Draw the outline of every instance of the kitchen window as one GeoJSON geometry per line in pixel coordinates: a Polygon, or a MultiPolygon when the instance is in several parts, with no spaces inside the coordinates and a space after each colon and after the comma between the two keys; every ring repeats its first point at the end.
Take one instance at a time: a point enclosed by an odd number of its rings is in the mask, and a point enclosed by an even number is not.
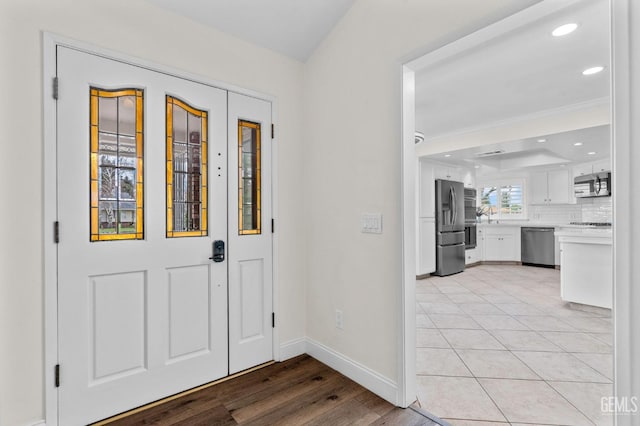
{"type": "Polygon", "coordinates": [[[493,219],[497,220],[502,219],[525,219],[525,213],[524,186],[523,181],[511,181],[507,182],[493,182],[480,187],[479,189],[480,199],[480,205],[483,211],[493,219]]]}

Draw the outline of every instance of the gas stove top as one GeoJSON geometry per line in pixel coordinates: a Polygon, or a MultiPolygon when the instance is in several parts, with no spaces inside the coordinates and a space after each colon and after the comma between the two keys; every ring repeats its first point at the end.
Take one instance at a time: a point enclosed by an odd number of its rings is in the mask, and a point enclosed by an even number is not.
{"type": "Polygon", "coordinates": [[[594,226],[597,227],[609,227],[613,226],[611,222],[570,222],[571,225],[594,226]]]}

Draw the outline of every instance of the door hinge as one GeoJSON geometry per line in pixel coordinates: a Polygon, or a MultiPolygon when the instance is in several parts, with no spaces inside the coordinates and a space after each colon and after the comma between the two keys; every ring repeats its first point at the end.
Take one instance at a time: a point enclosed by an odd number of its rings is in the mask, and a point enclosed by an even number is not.
{"type": "Polygon", "coordinates": [[[275,328],[275,314],[276,313],[272,312],[272,328],[275,328]]]}
{"type": "Polygon", "coordinates": [[[275,221],[272,217],[271,222],[271,232],[274,233],[275,231],[275,221]]]}
{"type": "Polygon", "coordinates": [[[60,238],[59,229],[59,223],[60,222],[56,221],[54,223],[54,243],[59,243],[60,238]]]}
{"type": "Polygon", "coordinates": [[[57,76],[53,78],[52,89],[52,93],[53,99],[58,100],[59,94],[59,80],[57,76]]]}
{"type": "Polygon", "coordinates": [[[271,138],[274,139],[275,137],[275,127],[273,123],[271,125],[271,138]]]}
{"type": "Polygon", "coordinates": [[[58,363],[54,368],[54,381],[55,387],[60,387],[60,366],[58,363]]]}

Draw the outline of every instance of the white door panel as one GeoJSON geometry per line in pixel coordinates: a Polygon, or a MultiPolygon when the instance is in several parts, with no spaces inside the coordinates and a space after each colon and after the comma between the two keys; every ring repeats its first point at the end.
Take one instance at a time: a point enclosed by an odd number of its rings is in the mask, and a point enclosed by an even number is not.
{"type": "Polygon", "coordinates": [[[271,169],[271,104],[265,101],[229,92],[228,112],[229,146],[229,317],[229,365],[231,374],[273,359],[272,298],[271,169]],[[239,139],[243,137],[239,128],[239,121],[247,121],[248,125],[260,130],[259,147],[255,146],[253,150],[260,153],[252,159],[260,158],[256,176],[248,174],[241,165],[241,152],[248,153],[239,149],[239,139]],[[250,183],[243,184],[243,178],[249,176],[250,183]],[[249,192],[242,186],[254,185],[249,192]],[[246,201],[249,197],[253,203],[246,201]]]}
{"type": "Polygon", "coordinates": [[[59,422],[66,425],[86,424],[224,376],[228,375],[227,264],[210,262],[213,240],[225,238],[227,233],[226,130],[226,92],[130,65],[59,47],[57,56],[60,97],[58,104],[58,215],[61,237],[58,247],[59,361],[61,368],[61,385],[59,389],[59,422]],[[144,124],[143,196],[144,240],[90,241],[91,172],[90,163],[90,86],[106,89],[134,88],[143,90],[144,124]],[[174,96],[208,113],[209,177],[205,195],[209,203],[208,235],[196,237],[166,238],[167,179],[166,154],[166,94],[174,96]]]}

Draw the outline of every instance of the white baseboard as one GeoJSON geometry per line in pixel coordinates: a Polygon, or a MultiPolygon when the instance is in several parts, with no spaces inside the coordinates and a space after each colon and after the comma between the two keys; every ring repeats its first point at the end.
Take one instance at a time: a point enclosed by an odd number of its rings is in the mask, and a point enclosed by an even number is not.
{"type": "Polygon", "coordinates": [[[379,396],[395,405],[398,405],[398,388],[396,383],[388,378],[351,359],[316,341],[307,337],[306,340],[306,353],[356,382],[379,396]]]}
{"type": "Polygon", "coordinates": [[[284,361],[289,359],[306,353],[306,338],[303,337],[295,339],[282,343],[280,347],[280,361],[284,361]]]}

